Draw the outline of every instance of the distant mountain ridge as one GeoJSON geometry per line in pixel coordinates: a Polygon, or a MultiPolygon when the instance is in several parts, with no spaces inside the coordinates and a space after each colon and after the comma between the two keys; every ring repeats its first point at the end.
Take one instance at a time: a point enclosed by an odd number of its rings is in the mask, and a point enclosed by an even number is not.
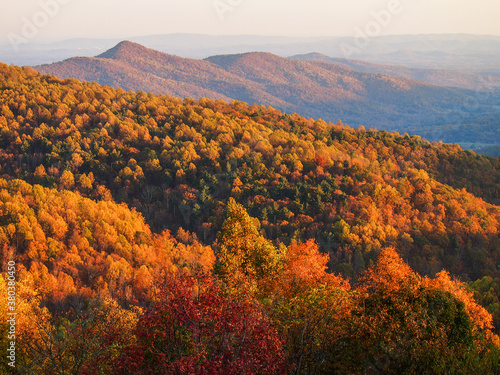
{"type": "MultiPolygon", "coordinates": [[[[59,63],[34,67],[40,72],[46,74],[53,74],[63,78],[68,78],[72,77],[86,81],[95,81],[102,84],[134,91],[141,90],[158,94],[166,94],[183,98],[188,97],[196,98],[205,97],[213,99],[231,100],[236,98],[236,90],[240,95],[246,91],[252,91],[254,96],[259,96],[270,102],[285,105],[282,101],[276,98],[272,98],[251,83],[222,70],[208,61],[183,58],[167,54],[147,48],[133,42],[123,41],[111,49],[93,58],[82,57],[68,59],[59,63]],[[106,70],[106,74],[100,74],[102,70],[106,70]]],[[[241,100],[251,101],[254,97],[248,96],[241,100]]]]}
{"type": "Polygon", "coordinates": [[[415,80],[426,82],[440,86],[455,87],[473,90],[488,91],[493,91],[500,87],[500,77],[488,76],[445,69],[414,68],[400,65],[384,65],[360,60],[339,58],[334,58],[318,53],[311,53],[302,55],[296,55],[289,58],[304,61],[325,62],[340,65],[358,71],[369,73],[376,73],[392,75],[415,80]]]}
{"type": "Polygon", "coordinates": [[[370,43],[350,56],[344,55],[346,46],[356,46],[354,37],[287,37],[244,35],[216,35],[175,33],[110,39],[97,39],[81,38],[65,40],[52,43],[31,43],[20,46],[20,50],[14,54],[10,45],[0,46],[0,61],[8,64],[23,65],[37,65],[56,62],[75,56],[96,56],[111,48],[124,39],[134,42],[159,51],[187,58],[204,58],[215,55],[244,53],[250,51],[258,51],[269,52],[284,57],[315,52],[338,58],[349,58],[385,64],[405,65],[420,68],[431,68],[448,69],[500,76],[500,68],[496,62],[500,57],[500,36],[459,34],[399,35],[380,36],[371,38],[370,43]]]}
{"type": "MultiPolygon", "coordinates": [[[[182,58],[150,49],[136,43],[125,41],[94,58],[73,58],[57,63],[35,67],[40,73],[57,75],[61,78],[75,78],[134,91],[138,90],[181,97],[235,100],[268,105],[287,112],[296,112],[304,116],[334,121],[339,119],[353,126],[363,126],[405,132],[409,125],[426,127],[446,124],[446,115],[456,104],[465,102],[474,92],[456,88],[448,88],[410,79],[376,73],[359,72],[344,66],[327,62],[305,61],[284,58],[269,53],[253,52],[243,54],[214,56],[203,60],[182,58]]],[[[491,99],[477,111],[481,117],[484,113],[495,115],[495,100],[491,99]]]]}

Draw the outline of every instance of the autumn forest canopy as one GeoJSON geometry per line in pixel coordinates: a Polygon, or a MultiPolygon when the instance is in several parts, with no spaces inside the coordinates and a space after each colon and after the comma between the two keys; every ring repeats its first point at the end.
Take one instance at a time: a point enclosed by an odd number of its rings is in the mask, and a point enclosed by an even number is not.
{"type": "MultiPolygon", "coordinates": [[[[0,64],[0,250],[2,266],[0,305],[2,347],[7,345],[7,262],[17,261],[17,368],[23,374],[261,374],[498,373],[500,369],[500,207],[500,159],[481,156],[454,145],[431,143],[417,136],[357,128],[287,114],[270,107],[209,99],[191,100],[131,91],[39,74],[32,69],[0,64]]],[[[10,371],[4,360],[2,371],[10,371]]]]}

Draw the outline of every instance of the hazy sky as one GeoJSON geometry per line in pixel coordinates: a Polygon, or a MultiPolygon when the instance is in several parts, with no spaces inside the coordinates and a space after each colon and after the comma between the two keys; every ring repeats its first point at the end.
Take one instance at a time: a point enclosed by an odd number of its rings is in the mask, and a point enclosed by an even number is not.
{"type": "Polygon", "coordinates": [[[357,28],[363,29],[373,21],[380,23],[380,34],[455,33],[487,34],[500,35],[500,0],[299,0],[62,0],[2,0],[2,11],[0,15],[0,44],[9,43],[9,35],[24,37],[36,42],[62,40],[77,37],[99,38],[114,37],[120,38],[153,34],[176,33],[230,34],[281,35],[300,36],[353,36],[357,28]]]}

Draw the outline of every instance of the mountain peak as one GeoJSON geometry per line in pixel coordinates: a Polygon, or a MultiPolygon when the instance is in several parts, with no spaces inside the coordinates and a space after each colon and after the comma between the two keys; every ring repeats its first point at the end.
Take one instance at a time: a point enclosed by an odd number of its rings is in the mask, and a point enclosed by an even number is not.
{"type": "Polygon", "coordinates": [[[282,60],[283,58],[277,55],[273,54],[269,52],[264,52],[255,51],[251,52],[247,52],[243,53],[226,55],[214,56],[207,58],[207,60],[220,57],[227,59],[237,60],[282,60]]]}
{"type": "Polygon", "coordinates": [[[247,53],[224,55],[212,56],[205,59],[205,60],[222,67],[227,70],[231,67],[238,67],[241,69],[248,69],[249,67],[258,68],[263,68],[270,65],[274,66],[282,64],[287,60],[275,54],[267,52],[247,52],[247,53]]]}
{"type": "Polygon", "coordinates": [[[102,58],[115,59],[132,54],[143,53],[149,50],[145,47],[137,43],[131,42],[126,40],[119,43],[114,47],[99,55],[96,57],[102,58]]]}

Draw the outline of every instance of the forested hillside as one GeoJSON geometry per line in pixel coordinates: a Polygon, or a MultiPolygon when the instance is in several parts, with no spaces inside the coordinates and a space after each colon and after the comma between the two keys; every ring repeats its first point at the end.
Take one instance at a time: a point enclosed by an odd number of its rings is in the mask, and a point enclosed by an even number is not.
{"type": "Polygon", "coordinates": [[[417,138],[382,132],[360,130],[284,114],[273,109],[236,102],[228,105],[221,101],[202,100],[197,102],[140,93],[135,94],[71,80],[63,81],[47,76],[41,78],[33,71],[5,67],[3,98],[0,166],[4,175],[24,179],[31,183],[76,190],[89,197],[119,200],[137,208],[155,230],[186,228],[195,231],[205,243],[211,243],[222,222],[227,199],[232,196],[247,207],[250,213],[263,221],[263,228],[271,239],[315,238],[333,258],[332,267],[352,274],[374,260],[383,245],[396,245],[406,251],[406,258],[417,271],[430,275],[443,267],[463,278],[472,278],[497,272],[498,209],[471,195],[466,190],[492,203],[498,200],[498,159],[485,158],[444,144],[430,144],[417,138]]]}
{"type": "Polygon", "coordinates": [[[43,76],[31,69],[0,65],[0,237],[3,265],[13,258],[17,262],[20,362],[27,373],[48,374],[54,366],[70,373],[111,374],[168,372],[177,373],[281,373],[444,373],[451,369],[468,373],[495,373],[498,369],[499,339],[494,333],[493,317],[475,302],[464,281],[477,281],[473,286],[478,300],[493,311],[500,260],[498,191],[499,160],[463,151],[457,146],[430,143],[417,137],[361,129],[286,114],[270,107],[223,101],[180,99],[43,76]],[[176,345],[164,344],[177,336],[176,345]]]}

